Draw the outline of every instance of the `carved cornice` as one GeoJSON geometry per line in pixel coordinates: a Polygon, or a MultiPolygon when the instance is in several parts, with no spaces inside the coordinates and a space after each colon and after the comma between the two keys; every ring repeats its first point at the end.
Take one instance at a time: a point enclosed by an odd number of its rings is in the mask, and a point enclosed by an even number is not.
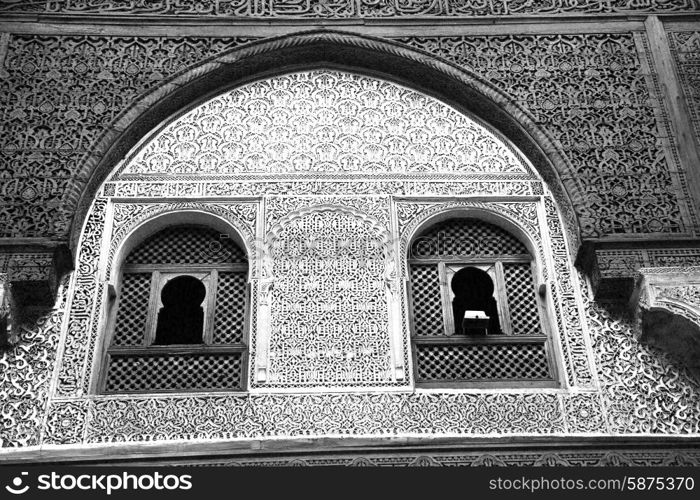
{"type": "Polygon", "coordinates": [[[174,17],[178,16],[205,18],[320,19],[447,17],[451,19],[467,18],[547,16],[643,14],[648,13],[664,14],[693,13],[700,9],[700,3],[696,0],[651,0],[644,2],[632,0],[581,0],[574,2],[563,0],[552,0],[544,2],[517,2],[513,0],[473,1],[445,0],[441,1],[423,0],[407,3],[396,0],[377,2],[370,0],[337,0],[333,2],[310,1],[302,3],[291,3],[278,0],[213,0],[196,4],[177,0],[116,2],[112,0],[95,0],[88,2],[78,2],[74,0],[50,0],[31,2],[18,2],[14,0],[0,0],[0,12],[6,14],[38,14],[60,16],[96,16],[118,18],[125,15],[174,17]]]}
{"type": "MultiPolygon", "coordinates": [[[[23,307],[50,306],[55,302],[59,279],[71,266],[69,253],[65,246],[50,248],[27,246],[0,248],[0,274],[3,278],[0,283],[4,283],[6,300],[10,297],[14,307],[20,312],[23,307]]],[[[2,310],[8,312],[7,304],[2,310]]]]}
{"type": "Polygon", "coordinates": [[[630,304],[631,309],[636,319],[637,335],[638,339],[667,350],[676,356],[700,375],[700,266],[644,268],[638,270],[635,288],[630,304]]]}
{"type": "Polygon", "coordinates": [[[700,332],[700,266],[689,266],[687,267],[643,268],[639,270],[638,275],[635,296],[639,297],[638,306],[645,309],[663,308],[675,314],[679,314],[696,324],[700,332]]]}
{"type": "Polygon", "coordinates": [[[193,441],[148,448],[132,443],[95,443],[87,447],[83,445],[64,445],[41,449],[0,449],[0,455],[6,464],[19,463],[61,462],[66,464],[78,460],[82,463],[101,463],[105,460],[125,465],[158,465],[173,464],[182,465],[307,466],[327,465],[346,466],[634,466],[700,466],[700,446],[697,439],[677,439],[665,437],[661,439],[564,437],[554,438],[531,437],[515,439],[505,446],[497,440],[436,436],[430,438],[408,437],[398,442],[394,438],[344,437],[326,437],[321,440],[312,438],[275,440],[273,444],[264,440],[233,440],[216,443],[193,441]]]}
{"type": "Polygon", "coordinates": [[[700,265],[700,247],[696,241],[680,242],[674,246],[669,246],[669,242],[647,242],[610,244],[603,246],[593,242],[587,242],[581,247],[577,260],[577,265],[591,280],[596,300],[626,303],[632,298],[636,281],[642,271],[645,276],[673,274],[684,280],[700,265]]]}

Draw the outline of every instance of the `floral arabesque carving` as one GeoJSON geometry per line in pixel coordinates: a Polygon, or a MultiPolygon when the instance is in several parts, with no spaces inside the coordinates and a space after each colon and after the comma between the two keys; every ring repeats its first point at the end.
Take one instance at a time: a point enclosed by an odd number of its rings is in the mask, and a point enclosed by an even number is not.
{"type": "Polygon", "coordinates": [[[666,268],[678,266],[692,267],[700,264],[700,249],[694,248],[646,248],[630,250],[596,250],[597,264],[602,277],[615,278],[632,278],[636,276],[640,268],[666,268]]]}
{"type": "Polygon", "coordinates": [[[151,174],[171,175],[184,174],[242,174],[255,173],[288,175],[314,172],[323,177],[328,173],[410,174],[428,172],[448,174],[531,174],[525,162],[512,151],[490,130],[434,98],[388,81],[340,71],[316,70],[288,74],[248,84],[225,93],[201,105],[168,125],[119,172],[119,176],[151,174]]]}
{"type": "Polygon", "coordinates": [[[671,143],[664,148],[658,137],[668,135],[666,119],[656,119],[665,112],[652,99],[658,92],[654,79],[644,77],[650,67],[644,37],[630,34],[596,34],[558,35],[527,35],[400,38],[401,42],[452,62],[485,77],[509,95],[563,148],[571,170],[563,180],[574,184],[585,199],[572,200],[579,217],[582,236],[634,233],[679,233],[696,224],[691,206],[681,207],[677,192],[688,192],[688,187],[679,167],[671,143]]]}
{"type": "Polygon", "coordinates": [[[674,286],[669,286],[661,288],[658,298],[660,300],[670,299],[678,301],[700,310],[700,284],[694,284],[696,285],[674,286]]]}
{"type": "Polygon", "coordinates": [[[0,182],[0,193],[4,202],[0,214],[0,234],[5,237],[65,237],[74,214],[77,196],[91,172],[96,146],[112,124],[141,97],[172,77],[211,56],[251,40],[242,38],[134,37],[11,35],[3,65],[8,75],[0,80],[0,94],[4,99],[0,109],[2,165],[11,175],[0,182]]]}
{"type": "MultiPolygon", "coordinates": [[[[636,49],[644,44],[642,36],[620,34],[404,39],[410,45],[428,50],[446,58],[500,86],[524,106],[566,151],[575,174],[565,176],[568,182],[577,183],[589,199],[574,199],[587,236],[626,232],[681,232],[694,223],[685,220],[674,196],[658,187],[672,184],[684,191],[684,180],[666,168],[663,147],[655,142],[655,136],[668,137],[663,120],[655,120],[655,100],[645,97],[654,85],[653,79],[645,80],[643,68],[649,63],[636,49]],[[603,143],[592,143],[583,136],[590,128],[603,143]],[[556,94],[541,88],[545,82],[558,82],[556,94]],[[491,52],[513,55],[496,59],[482,56],[491,52]],[[562,54],[562,58],[545,60],[543,54],[562,54]],[[584,205],[599,199],[593,212],[584,205]],[[573,50],[578,57],[562,59],[573,50]]],[[[11,170],[31,173],[3,180],[2,189],[8,204],[0,219],[13,235],[64,234],[70,222],[75,195],[66,196],[64,205],[55,202],[70,186],[81,187],[73,173],[82,172],[85,156],[120,110],[170,76],[205,58],[247,41],[243,39],[12,36],[5,65],[9,76],[0,83],[11,98],[3,112],[7,143],[3,144],[11,170]],[[71,54],[72,65],[63,65],[63,54],[71,54]],[[163,59],[156,54],[171,53],[174,57],[163,59]],[[67,82],[59,88],[50,82],[67,82]]]]}
{"type": "Polygon", "coordinates": [[[59,287],[58,296],[55,306],[40,313],[26,316],[19,328],[18,344],[11,349],[0,351],[0,447],[14,447],[35,446],[39,444],[48,397],[51,376],[55,369],[56,352],[65,310],[68,291],[69,278],[65,278],[59,287]]]}
{"type": "Polygon", "coordinates": [[[52,402],[49,407],[43,439],[43,443],[50,444],[71,444],[82,443],[84,440],[85,424],[87,419],[87,414],[88,402],[84,400],[66,401],[52,402]]]}
{"type": "Polygon", "coordinates": [[[555,394],[517,394],[420,393],[416,394],[385,392],[380,393],[294,394],[252,395],[248,397],[222,396],[139,398],[103,398],[92,400],[87,435],[87,443],[132,442],[147,440],[152,436],[173,440],[256,438],[273,435],[279,437],[349,436],[452,435],[550,434],[564,432],[564,424],[560,402],[555,394]]]}
{"type": "MultiPolygon", "coordinates": [[[[387,291],[390,285],[386,270],[394,258],[390,243],[391,239],[386,227],[360,211],[337,205],[317,205],[300,209],[285,216],[270,229],[266,245],[272,285],[269,291],[269,339],[260,336],[264,328],[258,328],[257,349],[265,349],[266,356],[257,355],[255,359],[266,364],[265,387],[325,387],[380,386],[394,383],[394,366],[387,291]]],[[[398,354],[404,367],[404,351],[399,348],[398,354]]]]}
{"type": "Polygon", "coordinates": [[[363,214],[362,217],[369,217],[378,223],[377,231],[386,232],[390,224],[390,208],[388,196],[374,196],[369,193],[362,193],[366,196],[351,197],[329,196],[311,196],[301,195],[292,197],[284,196],[273,196],[267,197],[265,206],[266,212],[266,231],[270,231],[290,214],[299,211],[307,212],[308,207],[330,205],[340,205],[358,214],[363,214]]]}
{"type": "Polygon", "coordinates": [[[667,353],[659,349],[637,341],[636,326],[623,305],[616,310],[610,304],[606,309],[591,300],[586,292],[584,300],[605,411],[610,431],[614,433],[629,433],[700,434],[700,394],[698,384],[687,370],[678,367],[667,353]]]}
{"type": "Polygon", "coordinates": [[[674,57],[680,80],[687,105],[695,132],[696,139],[700,145],[700,31],[684,31],[682,32],[669,32],[668,37],[671,50],[674,57]]]}
{"type": "MultiPolygon", "coordinates": [[[[189,58],[186,64],[172,64],[171,59],[163,66],[164,70],[158,70],[151,74],[148,66],[144,66],[144,60],[154,59],[150,54],[149,50],[162,50],[167,51],[172,48],[174,53],[180,55],[181,51],[186,51],[190,50],[187,42],[194,44],[194,48],[186,54],[194,58],[198,50],[208,44],[217,47],[211,52],[215,54],[221,52],[221,47],[227,42],[215,39],[187,39],[187,41],[163,38],[139,38],[133,39],[104,37],[80,38],[75,41],[59,37],[15,37],[11,39],[8,59],[15,61],[9,73],[21,76],[20,68],[24,68],[18,61],[28,60],[31,64],[25,68],[31,74],[37,67],[43,72],[62,75],[61,71],[66,71],[65,67],[57,64],[51,54],[46,54],[41,51],[50,52],[53,44],[58,44],[59,49],[72,53],[76,51],[71,43],[79,44],[83,43],[87,48],[86,54],[92,57],[96,46],[106,47],[104,56],[101,52],[95,60],[102,61],[101,57],[121,57],[123,51],[127,48],[131,51],[123,56],[130,62],[124,61],[123,68],[130,68],[135,76],[129,77],[141,86],[142,75],[147,80],[144,84],[150,89],[159,81],[160,75],[165,75],[166,71],[175,67],[185,69],[189,63],[189,58]],[[18,55],[13,44],[18,44],[18,50],[22,51],[26,49],[25,53],[18,55]],[[125,43],[123,48],[119,43],[125,43]],[[44,68],[47,63],[50,67],[44,68]],[[64,48],[61,44],[67,44],[64,48]],[[135,70],[141,68],[140,72],[135,70]]],[[[38,203],[34,205],[22,202],[21,206],[13,207],[12,216],[8,215],[8,220],[14,221],[12,227],[16,227],[19,232],[23,232],[22,225],[33,226],[35,217],[25,217],[24,212],[30,209],[37,212],[39,218],[39,210],[49,211],[40,217],[46,218],[46,224],[42,223],[42,227],[37,233],[47,234],[44,226],[48,224],[60,231],[64,231],[71,216],[70,207],[60,209],[62,219],[58,221],[58,211],[51,204],[47,205],[38,203]],[[55,219],[55,223],[50,222],[55,219]]],[[[66,86],[66,91],[75,92],[91,82],[93,78],[119,74],[122,66],[113,68],[108,67],[106,71],[89,71],[70,78],[62,78],[66,81],[78,80],[75,85],[66,86]]],[[[30,80],[27,88],[29,93],[27,99],[31,98],[29,103],[33,102],[34,88],[38,82],[52,81],[42,73],[39,77],[30,80]]],[[[85,97],[76,98],[79,102],[83,102],[91,104],[105,95],[104,88],[85,97]]],[[[77,198],[77,193],[81,190],[82,183],[71,181],[71,185],[75,187],[70,195],[65,197],[67,202],[71,202],[77,198]]],[[[120,98],[133,94],[133,85],[124,91],[119,93],[120,98]]],[[[91,68],[88,63],[77,61],[76,66],[81,72],[86,67],[91,68]]],[[[60,119],[52,116],[45,126],[56,123],[61,123],[60,119]]],[[[60,139],[64,131],[72,129],[64,123],[61,130],[61,134],[55,135],[60,139]]],[[[44,175],[34,175],[30,178],[33,183],[45,177],[44,175]]],[[[102,127],[107,122],[101,118],[95,121],[97,127],[102,127]]],[[[23,164],[32,155],[25,155],[16,160],[23,164]]],[[[161,69],[162,58],[150,65],[161,69]]],[[[68,172],[78,172],[75,168],[68,166],[61,171],[68,172]]],[[[110,79],[108,84],[113,86],[122,81],[118,79],[110,79]]],[[[46,164],[56,165],[64,162],[53,159],[46,164]]],[[[31,137],[41,137],[41,133],[32,130],[31,137]]],[[[15,121],[26,124],[26,120],[18,116],[15,121]]],[[[61,151],[66,153],[72,146],[62,147],[61,151]]],[[[71,133],[67,134],[73,139],[81,134],[71,133]]],[[[22,186],[18,184],[13,191],[22,190],[22,186]]],[[[71,161],[83,161],[75,155],[71,161]]],[[[26,181],[13,180],[12,185],[26,181]]],[[[392,45],[391,49],[400,52],[399,48],[392,45]]],[[[52,87],[52,96],[56,93],[57,89],[52,87]]],[[[243,39],[230,42],[240,44],[243,39]]],[[[336,34],[336,38],[346,40],[341,36],[336,34]]],[[[83,206],[79,207],[79,213],[82,214],[83,206]]],[[[37,101],[44,102],[40,95],[37,101]]],[[[329,40],[333,39],[333,35],[328,35],[329,40]]],[[[124,84],[132,80],[124,79],[124,84]]],[[[377,46],[378,50],[387,49],[377,46]]],[[[83,177],[88,177],[87,171],[83,177]]],[[[63,192],[61,187],[57,192],[63,192]]],[[[12,146],[13,151],[18,149],[12,146]]],[[[10,80],[13,85],[15,80],[10,80]]],[[[114,87],[108,87],[108,91],[114,87]]],[[[567,217],[568,225],[570,217],[567,217]]],[[[57,178],[56,174],[51,177],[57,178]]],[[[96,108],[102,109],[100,105],[96,108]]],[[[112,108],[108,107],[111,113],[112,108]]],[[[93,60],[88,58],[88,62],[93,60]]]]}
{"type": "Polygon", "coordinates": [[[593,433],[608,432],[604,411],[599,392],[583,392],[565,395],[561,398],[565,409],[567,431],[571,433],[593,433]]]}
{"type": "Polygon", "coordinates": [[[62,337],[57,358],[58,364],[58,373],[55,394],[61,396],[78,396],[88,390],[89,379],[86,375],[86,367],[91,365],[94,348],[94,342],[98,332],[99,318],[98,304],[102,303],[105,286],[98,281],[100,254],[103,242],[107,202],[104,198],[97,198],[94,202],[86,223],[85,230],[82,236],[78,253],[72,293],[68,298],[68,325],[62,337]]]}
{"type": "Polygon", "coordinates": [[[569,252],[562,228],[561,220],[552,199],[546,197],[544,201],[551,257],[554,266],[553,274],[556,278],[550,277],[548,287],[551,291],[554,307],[557,312],[556,317],[560,332],[567,332],[563,337],[564,348],[563,353],[567,365],[572,367],[569,373],[571,383],[585,387],[592,387],[596,385],[596,381],[591,369],[593,363],[589,355],[591,350],[589,337],[581,319],[584,315],[580,290],[576,285],[575,273],[568,258],[569,252]]]}

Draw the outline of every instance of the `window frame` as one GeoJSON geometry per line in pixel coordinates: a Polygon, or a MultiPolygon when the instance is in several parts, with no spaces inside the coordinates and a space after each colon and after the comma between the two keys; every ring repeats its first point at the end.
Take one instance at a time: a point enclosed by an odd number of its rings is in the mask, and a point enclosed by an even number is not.
{"type": "MultiPolygon", "coordinates": [[[[561,387],[557,359],[554,350],[552,331],[550,324],[550,310],[547,297],[542,294],[538,278],[538,268],[536,259],[528,249],[528,254],[516,255],[463,256],[425,255],[418,258],[406,258],[408,272],[406,286],[411,352],[414,373],[413,381],[417,389],[465,388],[557,388],[561,387]],[[543,346],[551,379],[438,380],[430,381],[418,380],[418,345],[475,344],[529,344],[543,344],[543,346]],[[454,333],[454,320],[452,306],[452,292],[447,270],[447,266],[476,267],[492,264],[495,270],[494,293],[498,309],[502,334],[489,334],[485,336],[458,335],[454,333]],[[535,301],[542,335],[513,335],[513,330],[505,278],[503,268],[503,264],[529,264],[535,301]],[[440,293],[440,300],[442,307],[443,335],[416,335],[415,304],[413,293],[413,280],[411,270],[413,265],[432,265],[437,266],[440,293]]],[[[491,221],[470,215],[450,214],[423,226],[411,239],[408,248],[409,253],[414,241],[436,224],[451,219],[475,219],[499,227],[516,239],[521,240],[511,231],[491,221]]]]}
{"type": "MultiPolygon", "coordinates": [[[[220,392],[246,392],[248,383],[249,341],[251,313],[251,288],[248,263],[178,264],[129,264],[123,263],[119,269],[116,290],[108,304],[105,341],[97,383],[97,395],[180,394],[220,392]],[[239,389],[183,389],[123,390],[115,391],[107,389],[108,371],[113,356],[124,356],[145,357],[163,355],[239,354],[241,367],[239,389]],[[207,292],[202,306],[204,315],[202,344],[153,344],[157,327],[157,320],[163,287],[171,280],[180,276],[203,276],[209,281],[205,285],[207,292]],[[141,345],[113,346],[122,294],[123,276],[128,273],[150,273],[148,310],[141,345]],[[240,342],[233,344],[213,344],[217,304],[219,276],[223,272],[241,273],[245,276],[243,329],[240,342]]],[[[131,247],[130,251],[135,250],[145,239],[131,247]]]]}

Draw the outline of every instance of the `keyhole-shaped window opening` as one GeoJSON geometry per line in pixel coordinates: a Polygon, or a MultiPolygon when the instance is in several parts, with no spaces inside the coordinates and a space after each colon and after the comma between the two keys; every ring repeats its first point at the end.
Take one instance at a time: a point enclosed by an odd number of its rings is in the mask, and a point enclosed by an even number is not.
{"type": "Polygon", "coordinates": [[[481,334],[500,334],[501,332],[498,315],[497,302],[493,296],[494,290],[494,283],[490,276],[483,270],[473,267],[465,267],[454,274],[451,283],[451,288],[454,294],[452,304],[455,321],[455,334],[459,335],[464,334],[468,335],[481,334]],[[488,322],[480,318],[481,314],[477,316],[472,312],[482,312],[488,318],[488,322]]]}
{"type": "Polygon", "coordinates": [[[180,276],[169,281],[163,288],[161,294],[161,299],[163,306],[158,313],[156,335],[154,344],[160,345],[181,344],[203,344],[203,323],[204,318],[202,304],[206,295],[206,288],[200,280],[191,276],[180,276]]]}

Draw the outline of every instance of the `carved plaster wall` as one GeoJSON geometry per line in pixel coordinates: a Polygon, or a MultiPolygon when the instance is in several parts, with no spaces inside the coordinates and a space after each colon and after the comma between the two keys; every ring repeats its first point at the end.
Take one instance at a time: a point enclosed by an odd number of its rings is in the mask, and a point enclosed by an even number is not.
{"type": "MultiPolygon", "coordinates": [[[[3,352],[0,363],[9,367],[2,382],[4,428],[9,430],[2,446],[22,446],[205,439],[254,439],[267,437],[380,436],[623,435],[646,434],[700,434],[700,398],[697,383],[663,354],[635,342],[630,328],[591,302],[572,267],[559,213],[548,188],[524,160],[494,132],[433,99],[387,81],[340,72],[319,70],[274,78],[231,91],[174,120],[124,163],[104,186],[91,208],[79,247],[72,288],[48,322],[40,322],[25,332],[25,350],[3,352]],[[252,276],[252,294],[269,305],[270,331],[261,330],[260,308],[253,304],[250,374],[261,359],[269,370],[265,378],[253,378],[248,394],[163,395],[127,397],[95,395],[90,384],[100,361],[98,347],[102,335],[106,285],[115,249],[136,225],[161,213],[180,209],[206,211],[230,220],[240,230],[259,264],[252,276]],[[434,214],[454,209],[491,211],[507,219],[533,240],[553,310],[552,320],[562,367],[562,388],[555,390],[413,391],[408,352],[405,291],[402,281],[403,254],[413,229],[434,214]],[[282,328],[284,310],[274,295],[293,285],[313,286],[313,280],[280,280],[284,266],[269,248],[284,235],[305,238],[330,229],[333,235],[367,236],[385,244],[373,260],[384,265],[350,275],[354,281],[367,281],[376,326],[362,333],[379,357],[367,356],[368,373],[356,367],[362,391],[327,392],[348,385],[332,356],[325,361],[332,368],[321,377],[321,390],[305,394],[295,393],[308,382],[299,374],[310,369],[316,361],[288,374],[276,367],[269,354],[294,355],[282,328]],[[295,110],[296,115],[277,118],[288,125],[278,130],[261,120],[234,120],[246,127],[221,125],[210,117],[243,109],[262,118],[276,111],[295,110]],[[410,162],[392,164],[391,132],[412,138],[403,148],[410,162]],[[342,154],[324,147],[324,132],[329,142],[346,139],[355,158],[343,164],[342,154]],[[442,137],[467,131],[476,150],[463,152],[442,137]],[[51,363],[58,356],[52,385],[48,386],[49,368],[19,381],[16,375],[51,363]],[[362,123],[347,123],[329,112],[345,104],[362,123]],[[424,115],[411,127],[411,105],[417,98],[424,115]],[[226,149],[235,145],[240,132],[247,137],[244,150],[226,149]],[[352,139],[365,131],[369,134],[354,151],[352,139]],[[284,171],[275,154],[299,168],[284,171]],[[330,157],[323,172],[312,170],[321,159],[330,157]],[[163,158],[163,151],[178,151],[177,157],[163,158]],[[294,392],[275,385],[281,378],[294,392]],[[187,197],[189,201],[173,202],[173,197],[187,197]],[[399,113],[389,105],[404,106],[399,113]]],[[[304,321],[296,320],[296,340],[310,338],[302,332],[304,321]]],[[[295,261],[312,265],[320,259],[295,261]]],[[[333,301],[318,300],[319,309],[333,301]]]]}
{"type": "Polygon", "coordinates": [[[139,97],[159,86],[166,80],[210,56],[244,43],[247,39],[195,38],[167,38],[12,35],[7,42],[7,52],[4,58],[5,75],[0,79],[0,92],[3,96],[0,140],[2,169],[5,174],[0,181],[0,192],[4,202],[0,211],[0,234],[4,237],[45,237],[66,238],[79,193],[97,162],[104,152],[99,145],[112,124],[122,116],[139,97]]]}
{"type": "Polygon", "coordinates": [[[42,428],[48,401],[51,376],[56,366],[56,349],[58,345],[67,303],[69,280],[65,279],[61,284],[56,305],[52,308],[27,314],[18,330],[18,345],[9,350],[0,351],[0,448],[36,446],[41,442],[42,428]]]}
{"type": "Polygon", "coordinates": [[[586,201],[574,199],[583,237],[631,233],[681,233],[697,224],[693,210],[687,205],[690,195],[685,177],[675,174],[672,165],[678,162],[674,144],[659,138],[669,136],[667,120],[659,95],[645,36],[639,32],[613,34],[547,35],[476,37],[472,36],[400,38],[400,41],[475,71],[512,96],[565,150],[571,170],[561,173],[563,181],[573,180],[586,201]]]}
{"type": "MultiPolygon", "coordinates": [[[[400,43],[425,51],[465,68],[489,83],[497,86],[547,133],[567,154],[559,174],[570,193],[584,236],[655,233],[687,234],[697,223],[688,203],[689,193],[674,148],[643,33],[608,33],[567,35],[531,35],[399,38],[400,43]]],[[[203,38],[13,35],[4,38],[7,44],[0,93],[5,96],[2,107],[2,160],[8,174],[0,182],[0,190],[6,202],[0,209],[0,225],[6,237],[41,236],[65,239],[81,190],[119,130],[111,128],[127,118],[130,108],[148,93],[163,88],[165,83],[211,57],[248,46],[249,38],[203,38]]],[[[426,189],[418,181],[406,190],[426,189]]],[[[212,189],[205,184],[187,189],[212,189]]],[[[512,184],[501,184],[508,191],[515,189],[512,184]]],[[[225,192],[226,184],[215,189],[225,192]]]]}

